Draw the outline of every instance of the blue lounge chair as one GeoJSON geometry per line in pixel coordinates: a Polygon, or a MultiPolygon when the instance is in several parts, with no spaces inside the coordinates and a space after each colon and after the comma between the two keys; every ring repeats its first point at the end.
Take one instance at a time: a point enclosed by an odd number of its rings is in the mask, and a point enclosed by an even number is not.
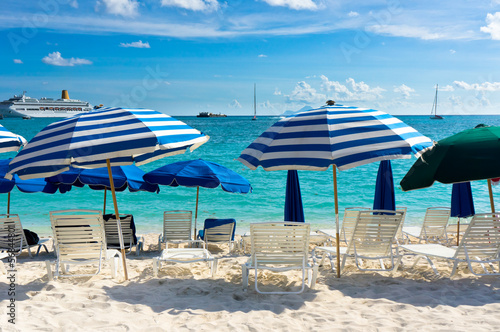
{"type": "Polygon", "coordinates": [[[234,237],[235,233],[236,223],[235,219],[232,218],[228,219],[206,219],[204,223],[204,229],[199,231],[198,238],[208,244],[211,243],[223,243],[227,242],[229,247],[230,253],[233,249],[234,243],[234,237]]]}

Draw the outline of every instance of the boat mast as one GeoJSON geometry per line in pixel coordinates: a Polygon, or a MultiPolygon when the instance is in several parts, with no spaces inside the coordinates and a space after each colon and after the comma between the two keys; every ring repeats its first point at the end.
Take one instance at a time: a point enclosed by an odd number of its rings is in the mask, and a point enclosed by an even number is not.
{"type": "Polygon", "coordinates": [[[438,88],[438,84],[436,84],[436,91],[433,105],[432,114],[434,116],[438,115],[437,114],[437,100],[438,88]]]}

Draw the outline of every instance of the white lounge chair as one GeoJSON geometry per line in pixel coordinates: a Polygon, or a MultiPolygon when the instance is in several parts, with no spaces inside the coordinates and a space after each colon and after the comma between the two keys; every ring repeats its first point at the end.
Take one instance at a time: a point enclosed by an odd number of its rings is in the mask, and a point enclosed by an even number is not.
{"type": "Polygon", "coordinates": [[[500,275],[500,214],[488,213],[483,214],[476,214],[472,219],[460,242],[459,246],[453,248],[438,244],[411,244],[399,246],[403,251],[410,255],[417,255],[417,258],[412,266],[413,268],[421,258],[425,258],[431,266],[436,275],[440,275],[430,258],[443,259],[454,263],[450,277],[456,273],[458,263],[464,262],[468,264],[470,272],[476,275],[500,275]],[[482,268],[484,273],[477,273],[471,264],[479,264],[482,268]],[[499,271],[495,271],[493,263],[498,263],[499,271]],[[487,271],[487,266],[491,268],[491,272],[487,271]]]}
{"type": "Polygon", "coordinates": [[[423,242],[432,243],[449,244],[451,239],[448,238],[447,231],[447,227],[451,212],[450,208],[444,207],[431,207],[427,208],[422,227],[412,226],[403,227],[402,231],[407,240],[404,242],[410,242],[410,236],[417,238],[419,243],[423,242]]]}
{"type": "Polygon", "coordinates": [[[396,207],[396,211],[400,211],[403,212],[402,220],[396,234],[395,239],[396,241],[396,245],[402,244],[407,242],[407,240],[404,235],[402,229],[403,229],[407,211],[407,208],[405,207],[396,207]]]}
{"type": "Polygon", "coordinates": [[[351,239],[357,220],[360,211],[367,211],[371,208],[361,207],[347,207],[344,212],[344,213],[340,235],[340,240],[347,244],[350,239],[351,239]]]}
{"type": "MultiPolygon", "coordinates": [[[[111,264],[111,271],[113,279],[116,276],[117,268],[122,263],[121,253],[117,250],[111,249],[107,249],[105,236],[103,219],[101,211],[95,210],[62,210],[50,212],[50,217],[54,240],[55,250],[57,257],[55,264],[55,271],[54,276],[59,277],[88,276],[96,275],[100,272],[102,264],[104,260],[109,260],[111,264]],[[68,274],[69,264],[78,265],[97,264],[97,268],[96,272],[88,274],[68,274]],[[58,272],[61,267],[62,273],[58,272]]],[[[52,281],[53,277],[51,266],[54,262],[46,261],[48,278],[52,281]]]]}
{"type": "Polygon", "coordinates": [[[153,258],[153,273],[156,278],[158,275],[158,271],[161,267],[161,262],[170,263],[193,263],[202,261],[207,263],[211,271],[211,276],[214,277],[216,273],[217,269],[217,259],[213,257],[209,251],[205,247],[205,243],[202,241],[198,241],[203,248],[167,248],[162,251],[161,255],[153,258]]]}
{"type": "Polygon", "coordinates": [[[36,255],[37,257],[42,246],[48,254],[48,250],[46,245],[49,239],[39,239],[38,243],[30,245],[27,241],[19,216],[16,214],[0,214],[0,252],[11,252],[18,256],[24,249],[28,249],[29,257],[32,257],[31,248],[37,247],[36,255]]]}
{"type": "Polygon", "coordinates": [[[0,253],[0,270],[3,274],[7,274],[7,271],[4,265],[3,260],[4,259],[9,257],[9,254],[7,253],[0,253]]]}
{"type": "MultiPolygon", "coordinates": [[[[133,248],[135,248],[135,252],[137,256],[140,255],[141,250],[143,250],[144,238],[141,236],[134,238],[134,231],[132,228],[133,216],[129,214],[120,214],[120,221],[124,245],[124,249],[128,249],[127,254],[131,253],[133,248]]],[[[108,249],[115,249],[120,250],[120,242],[117,222],[116,218],[114,214],[110,215],[112,214],[103,216],[104,220],[105,233],[107,246],[108,249]]]]}
{"type": "Polygon", "coordinates": [[[198,243],[200,241],[193,240],[192,233],[192,211],[184,210],[172,210],[170,211],[164,211],[163,226],[163,234],[160,235],[158,240],[159,250],[162,251],[162,244],[164,244],[167,249],[169,243],[176,244],[186,243],[190,244],[194,243],[198,243]]]}
{"type": "MultiPolygon", "coordinates": [[[[403,215],[403,211],[373,210],[367,211],[359,211],[356,224],[350,241],[348,241],[347,247],[340,247],[340,255],[343,257],[340,269],[342,270],[345,265],[347,257],[354,257],[357,268],[362,271],[391,271],[397,269],[399,262],[399,256],[397,246],[394,253],[392,247],[398,229],[402,221],[403,215]],[[361,259],[380,261],[381,268],[366,268],[361,265],[361,259]],[[391,263],[391,268],[386,268],[383,259],[389,259],[391,263]]],[[[335,270],[335,264],[332,259],[337,256],[337,252],[336,247],[322,247],[317,247],[312,251],[315,258],[318,251],[323,253],[321,261],[319,265],[323,265],[325,258],[330,258],[331,267],[335,270]]]]}
{"type": "Polygon", "coordinates": [[[316,265],[309,263],[309,243],[310,225],[298,222],[284,222],[282,223],[256,223],[250,224],[251,244],[251,258],[244,264],[242,264],[242,278],[243,288],[246,289],[248,285],[248,278],[250,269],[255,271],[255,288],[258,293],[271,294],[297,294],[303,292],[305,288],[305,282],[308,278],[311,289],[315,287],[316,279],[318,270],[316,265]],[[263,291],[258,288],[258,270],[267,270],[278,272],[293,270],[302,270],[302,282],[301,289],[297,291],[263,291]]]}

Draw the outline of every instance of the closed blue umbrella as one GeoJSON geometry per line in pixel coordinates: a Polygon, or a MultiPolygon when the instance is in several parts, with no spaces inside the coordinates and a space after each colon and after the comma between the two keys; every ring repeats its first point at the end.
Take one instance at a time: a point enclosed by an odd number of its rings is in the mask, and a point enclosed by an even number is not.
{"type": "Polygon", "coordinates": [[[284,217],[284,221],[288,221],[303,222],[305,221],[302,200],[299,179],[297,170],[289,170],[287,176],[286,195],[285,202],[284,217]]]}
{"type": "MultiPolygon", "coordinates": [[[[46,177],[52,176],[68,170],[70,166],[78,168],[92,168],[107,167],[109,175],[115,210],[115,215],[119,216],[118,207],[116,201],[114,183],[112,179],[111,166],[132,165],[134,162],[139,165],[171,155],[182,154],[189,148],[193,150],[208,141],[209,137],[184,123],[165,114],[151,110],[145,109],[104,108],[96,111],[65,119],[52,123],[39,132],[11,162],[9,172],[5,177],[10,177],[15,173],[23,179],[46,177]]],[[[121,230],[121,225],[118,218],[117,223],[124,266],[125,279],[129,279],[126,269],[124,248],[121,230]]]]}
{"type": "MultiPolygon", "coordinates": [[[[334,105],[334,101],[329,101],[327,106],[296,114],[278,121],[261,135],[242,152],[238,160],[251,169],[256,169],[259,165],[266,170],[326,170],[333,164],[334,191],[337,245],[337,251],[339,251],[339,223],[336,169],[344,170],[377,161],[394,159],[411,158],[412,154],[419,156],[426,150],[432,146],[432,141],[398,119],[380,111],[340,105],[334,105]]],[[[340,266],[339,255],[337,255],[337,265],[340,266]]],[[[340,277],[340,269],[337,267],[337,276],[340,277]]]]}
{"type": "Polygon", "coordinates": [[[175,187],[179,186],[192,187],[197,187],[195,218],[195,236],[196,234],[198,206],[199,191],[199,187],[210,188],[216,188],[220,186],[225,192],[240,193],[247,193],[253,191],[250,183],[243,177],[237,173],[219,164],[200,159],[194,160],[182,161],[166,165],[145,174],[143,178],[147,183],[158,185],[165,185],[175,187]]]}
{"type": "Polygon", "coordinates": [[[460,222],[460,218],[466,218],[474,215],[475,211],[472,193],[471,186],[470,182],[464,182],[460,183],[454,183],[452,187],[451,206],[451,217],[458,217],[457,226],[457,245],[459,245],[460,222]]]}
{"type": "Polygon", "coordinates": [[[389,160],[384,160],[380,162],[380,163],[377,175],[376,182],[375,194],[373,208],[375,210],[395,210],[396,206],[395,201],[395,197],[393,177],[391,163],[389,160]]]}

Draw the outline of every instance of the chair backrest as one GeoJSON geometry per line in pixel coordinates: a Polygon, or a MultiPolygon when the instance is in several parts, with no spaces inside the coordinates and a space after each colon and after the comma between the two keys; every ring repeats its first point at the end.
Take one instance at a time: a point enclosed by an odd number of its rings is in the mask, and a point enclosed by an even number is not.
{"type": "MultiPolygon", "coordinates": [[[[108,214],[103,216],[106,241],[108,248],[120,248],[120,242],[117,222],[116,218],[114,214],[108,214]]],[[[134,238],[134,230],[132,226],[133,216],[129,214],[120,214],[120,220],[121,226],[124,245],[125,248],[129,248],[136,244],[136,238],[134,238]]]]}
{"type": "Polygon", "coordinates": [[[310,228],[310,224],[299,222],[292,222],[274,223],[256,223],[250,224],[251,244],[251,255],[252,263],[258,266],[275,266],[279,265],[288,266],[306,266],[308,259],[310,228]]]}
{"type": "Polygon", "coordinates": [[[106,248],[106,242],[103,219],[101,211],[97,210],[63,210],[59,211],[54,211],[50,212],[50,216],[54,239],[54,243],[59,262],[69,262],[74,261],[78,262],[85,261],[101,261],[103,252],[106,248]]]}
{"type": "Polygon", "coordinates": [[[164,211],[163,234],[166,241],[183,240],[192,240],[192,211],[182,210],[174,210],[170,211],[164,211]]]}
{"type": "Polygon", "coordinates": [[[474,215],[458,246],[456,256],[460,258],[465,258],[466,254],[472,261],[476,258],[484,259],[489,258],[494,259],[499,258],[500,252],[500,214],[496,213],[483,213],[474,215]]]}
{"type": "Polygon", "coordinates": [[[446,207],[431,207],[427,208],[423,223],[422,229],[420,237],[427,240],[438,239],[446,237],[446,230],[449,219],[451,213],[451,209],[446,207]]]}
{"type": "Polygon", "coordinates": [[[392,244],[398,229],[402,221],[403,211],[373,210],[359,212],[357,222],[351,239],[348,246],[348,253],[353,253],[355,249],[358,256],[373,257],[387,256],[392,249],[392,244]]]}
{"type": "Polygon", "coordinates": [[[356,224],[358,215],[360,211],[366,211],[371,209],[364,207],[347,207],[344,212],[343,220],[342,224],[342,228],[341,232],[342,240],[343,241],[347,243],[351,238],[356,224]]]}
{"type": "Polygon", "coordinates": [[[28,246],[19,216],[16,214],[0,214],[0,250],[10,251],[15,252],[21,252],[23,248],[25,248],[28,246]]]}
{"type": "Polygon", "coordinates": [[[404,223],[407,211],[407,207],[396,207],[396,211],[400,211],[403,212],[402,220],[398,229],[395,237],[397,242],[402,243],[400,244],[404,243],[404,238],[402,230],[403,226],[404,228],[404,223]]]}
{"type": "Polygon", "coordinates": [[[235,231],[236,223],[235,219],[205,219],[204,225],[203,240],[207,243],[217,243],[226,242],[231,243],[234,239],[234,235],[235,231]]]}

